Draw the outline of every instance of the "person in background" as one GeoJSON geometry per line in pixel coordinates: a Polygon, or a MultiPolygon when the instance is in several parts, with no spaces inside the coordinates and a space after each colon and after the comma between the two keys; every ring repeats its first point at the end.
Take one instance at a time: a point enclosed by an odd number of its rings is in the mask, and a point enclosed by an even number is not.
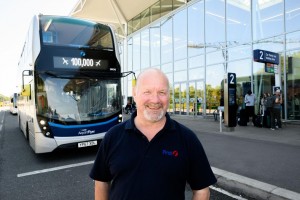
{"type": "Polygon", "coordinates": [[[133,89],[133,96],[137,106],[137,110],[131,115],[131,119],[115,126],[108,131],[100,145],[90,176],[95,182],[95,199],[98,200],[169,200],[184,200],[186,183],[188,183],[193,191],[193,200],[208,200],[210,195],[209,186],[216,183],[216,179],[212,171],[204,150],[198,138],[191,130],[174,120],[170,118],[167,112],[170,96],[168,80],[166,76],[161,70],[154,68],[150,68],[140,73],[137,80],[136,85],[133,89]]]}
{"type": "Polygon", "coordinates": [[[253,121],[254,117],[254,106],[256,101],[256,97],[255,96],[252,92],[251,90],[248,90],[247,94],[245,96],[244,101],[246,105],[246,110],[248,121],[248,122],[253,121]]]}
{"type": "Polygon", "coordinates": [[[273,114],[271,114],[271,130],[275,130],[275,128],[282,128],[281,117],[281,110],[282,98],[280,90],[276,90],[275,94],[273,98],[273,114]]]}

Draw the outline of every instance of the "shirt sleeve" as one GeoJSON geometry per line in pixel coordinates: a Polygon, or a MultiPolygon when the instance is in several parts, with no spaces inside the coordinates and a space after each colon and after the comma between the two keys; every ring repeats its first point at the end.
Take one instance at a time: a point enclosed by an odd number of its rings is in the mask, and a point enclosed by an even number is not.
{"type": "Polygon", "coordinates": [[[193,135],[190,142],[189,155],[189,163],[188,183],[189,183],[192,190],[199,190],[207,187],[211,185],[216,183],[217,181],[213,173],[210,165],[203,147],[196,135],[193,135]]]}
{"type": "Polygon", "coordinates": [[[112,180],[112,176],[110,172],[108,163],[106,158],[108,153],[107,151],[108,149],[108,137],[107,139],[108,134],[107,133],[105,137],[102,141],[99,148],[95,161],[90,173],[90,177],[94,180],[105,182],[109,182],[112,180]]]}

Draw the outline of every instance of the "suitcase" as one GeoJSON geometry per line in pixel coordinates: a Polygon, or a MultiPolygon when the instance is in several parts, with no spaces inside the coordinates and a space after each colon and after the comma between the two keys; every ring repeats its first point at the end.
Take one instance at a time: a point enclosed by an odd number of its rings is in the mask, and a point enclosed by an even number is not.
{"type": "Polygon", "coordinates": [[[253,122],[254,126],[259,127],[263,127],[263,116],[259,115],[254,115],[254,117],[253,122]]]}
{"type": "Polygon", "coordinates": [[[241,109],[239,114],[238,121],[238,125],[241,126],[247,126],[248,119],[247,118],[247,114],[245,109],[241,109]]]}

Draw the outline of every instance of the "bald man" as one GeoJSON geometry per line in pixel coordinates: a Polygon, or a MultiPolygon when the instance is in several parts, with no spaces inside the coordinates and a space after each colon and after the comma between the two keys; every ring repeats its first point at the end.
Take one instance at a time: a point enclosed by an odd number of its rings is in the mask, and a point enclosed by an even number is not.
{"type": "Polygon", "coordinates": [[[175,200],[185,200],[185,184],[188,183],[193,191],[193,200],[208,200],[210,195],[209,186],[217,182],[213,173],[203,148],[197,136],[189,129],[176,121],[171,119],[167,112],[169,105],[170,92],[169,91],[169,82],[165,74],[158,69],[150,68],[139,74],[136,85],[133,89],[133,97],[137,107],[137,111],[132,114],[130,119],[110,129],[101,143],[94,165],[90,173],[90,177],[95,181],[95,200],[166,200],[170,199],[175,200]]]}

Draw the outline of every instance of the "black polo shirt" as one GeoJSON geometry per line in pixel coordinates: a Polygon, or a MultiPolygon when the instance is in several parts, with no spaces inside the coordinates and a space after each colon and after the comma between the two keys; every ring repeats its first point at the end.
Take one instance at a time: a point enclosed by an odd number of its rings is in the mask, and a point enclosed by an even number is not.
{"type": "Polygon", "coordinates": [[[111,200],[185,200],[185,186],[187,181],[193,190],[199,190],[215,183],[216,179],[211,169],[202,145],[194,133],[186,127],[173,120],[166,114],[167,120],[163,129],[155,135],[155,137],[150,141],[134,126],[134,118],[137,113],[133,113],[131,119],[115,126],[109,130],[102,141],[93,167],[90,173],[92,179],[104,182],[111,182],[111,186],[109,198],[111,200]]]}

